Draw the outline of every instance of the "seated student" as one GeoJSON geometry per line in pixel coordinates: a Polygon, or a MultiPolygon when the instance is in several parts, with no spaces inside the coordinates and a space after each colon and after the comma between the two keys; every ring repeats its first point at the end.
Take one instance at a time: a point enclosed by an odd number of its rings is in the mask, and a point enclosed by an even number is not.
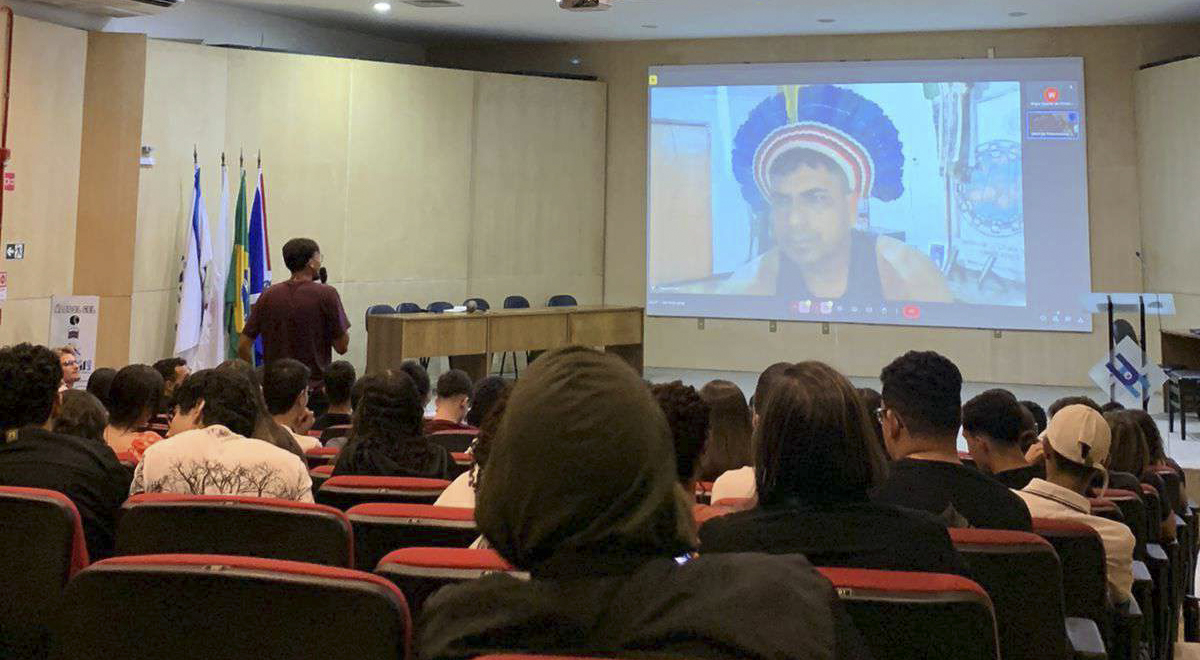
{"type": "Polygon", "coordinates": [[[66,345],[53,350],[59,359],[62,372],[62,380],[59,387],[59,391],[63,391],[74,388],[75,384],[80,380],[80,365],[79,352],[74,346],[66,345]]]}
{"type": "Polygon", "coordinates": [[[96,369],[88,379],[86,390],[99,400],[107,411],[111,407],[109,396],[112,382],[118,372],[114,369],[105,367],[96,369]]]}
{"type": "Polygon", "coordinates": [[[352,364],[343,360],[332,362],[324,371],[324,389],[330,403],[328,410],[313,423],[312,430],[323,431],[332,426],[345,426],[351,424],[353,409],[351,399],[351,392],[357,377],[355,369],[352,364]]]}
{"type": "Polygon", "coordinates": [[[698,475],[699,481],[712,481],[729,471],[736,470],[753,465],[751,438],[753,430],[751,413],[744,394],[736,384],[726,380],[712,380],[700,390],[700,397],[709,406],[709,438],[701,458],[698,475]]]}
{"type": "MultiPolygon", "coordinates": [[[[1176,538],[1175,516],[1167,497],[1168,491],[1160,475],[1145,472],[1150,460],[1149,444],[1143,420],[1148,420],[1157,434],[1157,427],[1147,413],[1141,410],[1134,409],[1107,413],[1103,415],[1111,430],[1111,445],[1108,457],[1104,464],[1108,477],[1107,487],[1130,491],[1140,495],[1142,482],[1153,485],[1159,493],[1160,510],[1151,513],[1160,524],[1160,536],[1168,542],[1176,538]]],[[[1092,488],[1104,488],[1104,474],[1092,480],[1092,488]]]]}
{"type": "Polygon", "coordinates": [[[253,391],[255,412],[254,431],[250,437],[261,440],[290,452],[303,459],[305,453],[290,430],[277,423],[267,408],[263,394],[258,370],[242,359],[230,359],[218,366],[215,370],[242,380],[253,391]]]}
{"type": "Polygon", "coordinates": [[[436,385],[435,416],[424,424],[424,430],[426,434],[444,431],[476,432],[476,428],[462,423],[469,408],[473,387],[470,377],[466,372],[456,369],[451,369],[439,377],[436,385]]]}
{"type": "Polygon", "coordinates": [[[448,479],[453,461],[448,451],[443,447],[426,440],[422,434],[422,417],[417,390],[411,379],[401,371],[391,371],[364,377],[361,398],[355,411],[353,424],[344,449],[340,452],[333,471],[333,475],[362,475],[448,479]]]}
{"type": "Polygon", "coordinates": [[[164,388],[162,378],[157,371],[148,365],[133,364],[119,370],[112,383],[109,394],[111,411],[108,425],[104,433],[105,442],[116,454],[129,453],[139,460],[146,448],[162,439],[156,432],[143,430],[159,409],[159,402],[164,388]]]}
{"type": "Polygon", "coordinates": [[[492,404],[488,413],[481,423],[478,435],[470,449],[472,464],[470,469],[456,477],[449,487],[444,490],[435,503],[436,506],[475,508],[476,493],[482,482],[482,478],[496,433],[507,407],[507,401],[512,388],[506,388],[492,404]]]}
{"type": "Polygon", "coordinates": [[[115,539],[116,515],[128,492],[129,476],[112,451],[101,443],[50,431],[54,410],[60,405],[58,391],[62,381],[62,369],[59,356],[48,348],[25,343],[0,349],[0,452],[0,485],[48,489],[63,493],[73,501],[80,515],[90,559],[94,561],[106,558],[112,554],[115,539]]]}
{"type": "Polygon", "coordinates": [[[410,377],[416,387],[419,397],[419,401],[423,414],[430,402],[431,394],[431,382],[427,371],[417,360],[407,360],[401,364],[400,370],[410,377]]]}
{"type": "Polygon", "coordinates": [[[306,435],[314,421],[313,415],[308,406],[310,369],[301,362],[288,358],[274,360],[263,368],[262,394],[268,410],[275,422],[287,430],[302,450],[306,451],[321,446],[320,440],[306,435]]]}
{"type": "Polygon", "coordinates": [[[1047,475],[1046,479],[1035,479],[1017,494],[1025,501],[1034,517],[1078,521],[1092,527],[1099,533],[1105,549],[1108,586],[1111,601],[1117,605],[1131,599],[1132,573],[1132,554],[1136,540],[1128,527],[1122,523],[1092,515],[1086,492],[1095,473],[1103,470],[1102,464],[1108,457],[1111,437],[1109,427],[1099,412],[1085,405],[1073,404],[1060,409],[1051,418],[1041,440],[1047,475]]]}
{"type": "Polygon", "coordinates": [[[1044,409],[1037,403],[1031,400],[1023,400],[1019,402],[1031,413],[1035,421],[1036,426],[1036,430],[1039,435],[1045,430],[1048,422],[1048,418],[1044,409]]]}
{"type": "Polygon", "coordinates": [[[1085,396],[1069,396],[1058,399],[1051,404],[1047,410],[1048,419],[1052,419],[1057,412],[1070,405],[1084,405],[1094,410],[1099,413],[1103,413],[1101,406],[1092,398],[1085,396]]]}
{"type": "Polygon", "coordinates": [[[887,464],[872,435],[870,418],[852,384],[842,375],[821,362],[803,362],[792,366],[770,394],[756,431],[758,490],[757,508],[716,518],[700,527],[701,553],[762,552],[805,555],[813,565],[949,573],[965,572],[943,523],[927,513],[869,501],[869,492],[886,474],[887,464]]]}
{"type": "Polygon", "coordinates": [[[136,469],[130,494],[162,492],[192,494],[221,494],[266,497],[312,503],[311,480],[304,462],[299,456],[261,440],[248,437],[254,432],[258,412],[255,392],[247,380],[227,370],[213,369],[199,371],[189,376],[174,392],[175,407],[167,439],[148,447],[136,469]]]}
{"type": "Polygon", "coordinates": [[[506,393],[511,386],[508,381],[499,376],[488,376],[476,383],[473,392],[470,397],[470,407],[464,419],[465,424],[477,428],[481,425],[483,420],[497,400],[506,393]]]}
{"type": "Polygon", "coordinates": [[[694,502],[695,483],[699,457],[703,452],[709,436],[709,408],[694,387],[685,385],[680,381],[652,385],[650,391],[666,418],[675,450],[677,474],[679,480],[689,498],[694,502]]]}
{"type": "Polygon", "coordinates": [[[886,462],[891,460],[883,440],[883,431],[879,416],[873,413],[882,407],[882,398],[879,392],[871,388],[858,388],[857,392],[863,404],[864,408],[868,411],[872,427],[874,431],[878,449],[886,462]]]}
{"type": "Polygon", "coordinates": [[[104,433],[108,423],[108,413],[99,400],[89,392],[76,390],[68,390],[61,393],[60,405],[53,417],[53,432],[85,439],[105,444],[104,433]]]}
{"type": "Polygon", "coordinates": [[[961,373],[951,361],[937,353],[911,351],[893,361],[881,373],[883,406],[878,410],[887,448],[893,460],[888,479],[872,494],[874,501],[926,511],[955,526],[1028,531],[1032,528],[1030,515],[1020,498],[1004,485],[979,471],[963,466],[956,450],[961,414],[961,373]]]}
{"type": "MultiPolygon", "coordinates": [[[[715,480],[711,496],[713,502],[733,498],[753,498],[755,494],[755,477],[753,465],[728,471],[715,480]]],[[[756,426],[772,384],[792,365],[786,362],[779,362],[771,365],[761,373],[757,381],[755,391],[750,400],[752,427],[756,426]]]]}
{"type": "MultiPolygon", "coordinates": [[[[1149,457],[1149,467],[1155,468],[1162,467],[1170,467],[1178,474],[1182,483],[1186,484],[1186,474],[1176,461],[1166,455],[1164,441],[1156,422],[1147,414],[1143,411],[1134,411],[1142,428],[1144,436],[1146,440],[1149,457]]],[[[1182,502],[1179,507],[1186,506],[1187,502],[1182,502]]],[[[1185,495],[1181,488],[1181,494],[1185,495]]]]}
{"type": "Polygon", "coordinates": [[[1024,488],[1032,479],[1045,477],[1044,467],[1039,464],[1031,464],[1026,461],[1021,445],[1024,438],[1036,438],[1034,418],[1018,401],[1011,392],[1001,389],[991,389],[969,400],[962,408],[962,425],[963,433],[976,468],[1013,490],[1024,488]]]}
{"type": "Polygon", "coordinates": [[[506,560],[532,576],[526,581],[501,573],[441,589],[426,602],[417,630],[422,657],[454,660],[517,649],[521,652],[624,657],[649,656],[691,658],[824,658],[865,657],[866,650],[828,583],[801,556],[717,555],[687,559],[695,541],[690,511],[679,485],[668,425],[639,376],[620,359],[578,346],[546,352],[521,376],[509,400],[478,495],[476,517],[481,533],[506,560]]]}
{"type": "Polygon", "coordinates": [[[152,366],[162,377],[164,384],[162,395],[160,399],[160,410],[155,412],[166,413],[170,411],[172,394],[191,372],[185,359],[178,357],[172,357],[159,360],[152,366]]]}

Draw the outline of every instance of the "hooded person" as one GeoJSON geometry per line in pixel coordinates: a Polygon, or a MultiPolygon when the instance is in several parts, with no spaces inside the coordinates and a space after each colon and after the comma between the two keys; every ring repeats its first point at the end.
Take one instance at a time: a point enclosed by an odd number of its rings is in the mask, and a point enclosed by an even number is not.
{"type": "Polygon", "coordinates": [[[692,558],[696,538],[687,498],[677,479],[673,447],[666,419],[637,374],[619,359],[586,348],[572,347],[545,353],[513,389],[477,494],[476,520],[483,535],[506,560],[532,576],[527,582],[503,573],[444,588],[425,603],[419,627],[422,658],[468,658],[504,650],[598,656],[645,653],[688,658],[817,658],[866,657],[867,653],[831,587],[802,556],[735,554],[692,558]]]}

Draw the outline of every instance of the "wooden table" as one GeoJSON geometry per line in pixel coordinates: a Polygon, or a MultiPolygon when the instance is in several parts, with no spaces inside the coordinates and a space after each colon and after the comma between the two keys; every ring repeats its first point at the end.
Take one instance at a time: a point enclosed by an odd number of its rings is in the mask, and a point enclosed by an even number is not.
{"type": "Polygon", "coordinates": [[[476,380],[487,376],[490,364],[490,355],[497,352],[543,350],[570,345],[600,346],[626,360],[641,374],[643,367],[643,330],[644,308],[629,306],[577,306],[533,309],[513,309],[471,313],[430,313],[373,315],[367,316],[367,374],[398,368],[405,359],[441,356],[455,357],[455,366],[464,369],[476,380]]]}

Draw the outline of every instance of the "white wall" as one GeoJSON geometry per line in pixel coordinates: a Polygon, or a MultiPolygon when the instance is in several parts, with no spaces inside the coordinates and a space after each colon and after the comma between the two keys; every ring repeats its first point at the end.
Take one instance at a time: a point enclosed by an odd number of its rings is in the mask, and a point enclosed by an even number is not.
{"type": "Polygon", "coordinates": [[[26,0],[13,0],[9,3],[17,14],[86,30],[128,33],[143,33],[155,38],[189,41],[213,45],[231,45],[298,53],[405,63],[420,63],[424,61],[424,48],[419,45],[354,31],[324,27],[310,22],[292,19],[210,0],[187,0],[181,5],[151,16],[119,19],[100,17],[62,9],[26,0]]]}

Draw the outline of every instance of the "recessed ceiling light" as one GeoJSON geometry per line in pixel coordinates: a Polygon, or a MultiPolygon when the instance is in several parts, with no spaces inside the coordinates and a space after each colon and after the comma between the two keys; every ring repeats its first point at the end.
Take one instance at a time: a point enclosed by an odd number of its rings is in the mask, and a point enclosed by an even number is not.
{"type": "Polygon", "coordinates": [[[820,23],[827,23],[825,24],[837,22],[836,21],[836,19],[830,18],[820,18],[816,21],[820,23]]]}
{"type": "Polygon", "coordinates": [[[375,12],[380,13],[386,13],[391,11],[392,7],[389,2],[382,1],[374,3],[373,8],[375,12]]]}
{"type": "Polygon", "coordinates": [[[1008,16],[1016,18],[1017,17],[1022,17],[1027,15],[1027,12],[1021,11],[1008,12],[1008,16]]]}
{"type": "Polygon", "coordinates": [[[580,65],[582,61],[580,57],[576,56],[569,58],[569,63],[572,65],[576,66],[580,65]]]}
{"type": "Polygon", "coordinates": [[[659,25],[653,24],[644,24],[640,27],[647,29],[657,29],[659,25]]]}

